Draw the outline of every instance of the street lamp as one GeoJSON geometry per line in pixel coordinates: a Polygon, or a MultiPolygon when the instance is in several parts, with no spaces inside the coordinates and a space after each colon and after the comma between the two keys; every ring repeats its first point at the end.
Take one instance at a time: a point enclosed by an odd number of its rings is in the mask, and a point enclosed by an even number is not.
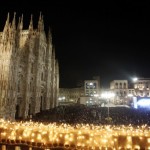
{"type": "Polygon", "coordinates": [[[108,103],[108,107],[107,105],[108,111],[108,119],[109,117],[109,99],[114,97],[116,95],[112,92],[105,92],[101,94],[101,97],[107,99],[108,103]]]}

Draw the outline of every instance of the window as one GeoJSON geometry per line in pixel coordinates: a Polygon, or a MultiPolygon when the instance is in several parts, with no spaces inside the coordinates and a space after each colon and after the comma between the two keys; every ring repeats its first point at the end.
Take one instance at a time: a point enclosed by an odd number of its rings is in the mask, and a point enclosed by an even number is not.
{"type": "Polygon", "coordinates": [[[121,82],[119,88],[122,88],[122,84],[121,82]]]}
{"type": "Polygon", "coordinates": [[[122,91],[120,91],[120,95],[122,98],[123,94],[122,91]]]}
{"type": "Polygon", "coordinates": [[[126,83],[124,83],[124,88],[126,88],[126,83]]]}
{"type": "Polygon", "coordinates": [[[118,88],[118,83],[115,83],[115,88],[119,89],[118,88]]]}

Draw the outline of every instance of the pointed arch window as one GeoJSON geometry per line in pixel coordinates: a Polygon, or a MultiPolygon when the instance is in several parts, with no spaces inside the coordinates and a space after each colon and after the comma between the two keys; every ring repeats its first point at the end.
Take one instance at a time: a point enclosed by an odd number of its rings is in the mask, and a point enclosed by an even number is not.
{"type": "Polygon", "coordinates": [[[126,86],[126,83],[124,83],[124,88],[128,88],[126,86]]]}

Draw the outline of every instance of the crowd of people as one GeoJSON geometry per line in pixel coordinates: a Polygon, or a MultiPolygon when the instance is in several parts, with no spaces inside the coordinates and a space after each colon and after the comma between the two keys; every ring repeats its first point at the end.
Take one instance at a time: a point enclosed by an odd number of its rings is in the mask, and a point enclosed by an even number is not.
{"type": "Polygon", "coordinates": [[[33,118],[33,120],[38,121],[52,122],[63,123],[61,122],[72,124],[81,123],[88,124],[86,123],[99,124],[104,124],[123,125],[130,125],[128,124],[137,125],[141,125],[145,124],[150,125],[150,111],[148,110],[142,109],[138,109],[123,107],[102,107],[92,106],[88,106],[77,104],[78,105],[64,106],[59,106],[55,108],[36,114],[33,118]]]}

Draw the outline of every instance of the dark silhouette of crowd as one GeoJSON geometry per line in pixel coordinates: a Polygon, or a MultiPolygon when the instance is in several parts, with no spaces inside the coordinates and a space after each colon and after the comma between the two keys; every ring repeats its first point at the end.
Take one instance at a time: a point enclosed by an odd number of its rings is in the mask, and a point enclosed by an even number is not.
{"type": "Polygon", "coordinates": [[[128,124],[135,125],[141,125],[145,124],[150,125],[150,110],[142,109],[137,109],[125,107],[109,107],[109,113],[108,111],[108,107],[88,106],[77,104],[76,105],[66,106],[59,106],[55,108],[45,111],[39,113],[32,117],[33,121],[51,122],[62,123],[75,124],[79,123],[88,124],[86,123],[93,124],[100,124],[105,125],[103,124],[122,125],[130,125],[128,124]]]}

